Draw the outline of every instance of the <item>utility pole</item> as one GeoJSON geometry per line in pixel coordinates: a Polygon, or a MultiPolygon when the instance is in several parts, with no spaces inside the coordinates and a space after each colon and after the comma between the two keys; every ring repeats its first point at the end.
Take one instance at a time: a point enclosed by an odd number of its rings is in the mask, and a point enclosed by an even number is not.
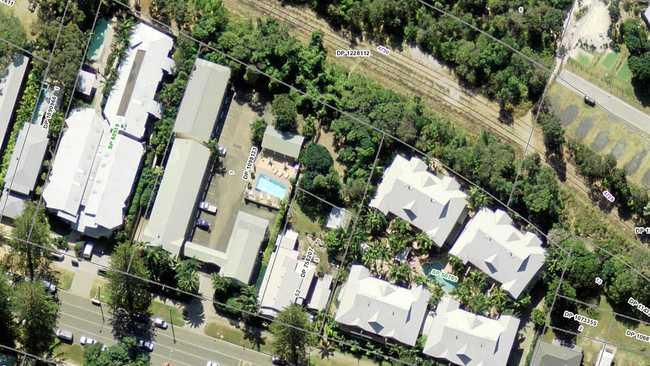
{"type": "Polygon", "coordinates": [[[100,306],[100,310],[102,318],[102,329],[103,327],[104,322],[105,324],[105,320],[103,310],[103,304],[101,300],[101,286],[98,286],[98,299],[100,306]]]}
{"type": "Polygon", "coordinates": [[[173,341],[174,345],[176,343],[175,334],[174,326],[173,321],[172,313],[172,309],[170,307],[169,311],[170,317],[169,316],[173,337],[173,341]]]}

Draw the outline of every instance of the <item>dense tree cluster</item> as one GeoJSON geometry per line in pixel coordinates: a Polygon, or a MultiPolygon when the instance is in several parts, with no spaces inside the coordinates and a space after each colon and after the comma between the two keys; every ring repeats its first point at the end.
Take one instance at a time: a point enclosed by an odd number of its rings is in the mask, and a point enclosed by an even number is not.
{"type": "Polygon", "coordinates": [[[619,42],[621,39],[631,54],[628,59],[629,68],[632,74],[633,83],[640,88],[645,88],[650,80],[650,43],[646,29],[642,22],[636,18],[631,18],[624,21],[619,28],[619,42]]]}
{"type": "Polygon", "coordinates": [[[6,68],[13,60],[13,56],[17,51],[14,45],[20,46],[22,47],[26,41],[26,36],[19,19],[9,14],[0,11],[0,36],[3,40],[0,44],[0,78],[4,77],[6,68]]]}
{"type": "MultiPolygon", "coordinates": [[[[482,88],[487,95],[498,100],[506,110],[528,100],[535,100],[541,95],[546,77],[543,72],[492,39],[449,17],[414,0],[284,0],[289,3],[307,4],[329,20],[335,26],[345,27],[355,33],[362,33],[381,42],[389,41],[399,44],[404,40],[420,47],[442,61],[452,66],[459,77],[470,86],[482,88]]],[[[484,31],[514,47],[535,60],[545,62],[553,56],[557,37],[561,32],[565,12],[571,4],[571,0],[544,0],[517,4],[507,0],[478,0],[462,1],[444,0],[435,2],[437,7],[451,13],[475,27],[484,31]],[[519,12],[519,5],[523,5],[524,13],[519,12]]]]}
{"type": "MultiPolygon", "coordinates": [[[[300,185],[303,189],[311,193],[316,193],[320,197],[331,203],[338,204],[340,197],[340,178],[333,165],[333,159],[330,154],[324,146],[313,143],[309,143],[303,149],[299,158],[303,170],[301,174],[300,185]]],[[[309,194],[301,193],[296,196],[302,210],[311,217],[321,216],[328,213],[331,206],[309,194]]]]}
{"type": "Polygon", "coordinates": [[[309,364],[308,359],[308,348],[313,342],[313,337],[309,332],[311,328],[311,324],[305,311],[300,305],[292,304],[280,312],[270,326],[270,330],[274,337],[274,341],[272,345],[274,353],[291,364],[297,366],[309,364]]]}
{"type": "Polygon", "coordinates": [[[84,366],[111,366],[115,365],[132,366],[145,366],[150,365],[148,354],[141,351],[137,345],[137,340],[132,337],[122,337],[118,343],[110,346],[104,351],[102,351],[103,344],[97,343],[87,347],[84,352],[84,366]]]}

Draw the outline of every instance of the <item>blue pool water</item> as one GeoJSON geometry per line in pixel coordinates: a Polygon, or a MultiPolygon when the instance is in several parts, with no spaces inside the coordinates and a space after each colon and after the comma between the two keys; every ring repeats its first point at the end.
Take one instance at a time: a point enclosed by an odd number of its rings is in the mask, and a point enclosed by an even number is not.
{"type": "Polygon", "coordinates": [[[440,284],[442,288],[446,293],[450,293],[457,287],[458,283],[447,279],[442,277],[437,271],[431,271],[434,270],[442,271],[446,264],[446,261],[440,260],[433,260],[422,264],[422,268],[425,273],[429,278],[434,280],[440,284]]]}
{"type": "Polygon", "coordinates": [[[93,36],[89,47],[87,56],[90,61],[97,61],[100,56],[102,45],[104,41],[109,24],[107,20],[101,17],[97,22],[93,36]]]}
{"type": "Polygon", "coordinates": [[[285,196],[287,191],[287,187],[283,184],[261,173],[257,180],[255,188],[260,191],[267,193],[282,200],[285,196]]]}

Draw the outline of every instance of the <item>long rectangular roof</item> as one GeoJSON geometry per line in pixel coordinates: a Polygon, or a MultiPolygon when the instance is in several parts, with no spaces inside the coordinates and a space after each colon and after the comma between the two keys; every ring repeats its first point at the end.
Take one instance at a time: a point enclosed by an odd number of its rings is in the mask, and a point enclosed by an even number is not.
{"type": "Polygon", "coordinates": [[[153,208],[143,234],[143,240],[152,244],[162,246],[167,249],[168,245],[175,245],[174,251],[184,242],[188,228],[192,221],[198,197],[210,157],[210,150],[201,144],[192,140],[175,138],[174,140],[162,180],[160,184],[153,208]]]}
{"type": "Polygon", "coordinates": [[[424,287],[419,285],[410,289],[397,286],[376,278],[370,277],[370,270],[360,265],[353,265],[350,270],[350,274],[339,295],[339,306],[334,319],[339,323],[360,328],[368,332],[396,340],[407,345],[414,345],[417,339],[423,324],[430,294],[424,287]]]}
{"type": "Polygon", "coordinates": [[[391,165],[384,173],[382,181],[377,190],[376,196],[369,204],[385,214],[391,213],[405,220],[425,233],[440,247],[444,244],[456,224],[463,216],[467,203],[467,195],[460,190],[460,186],[456,180],[448,176],[439,177],[429,172],[425,163],[420,159],[413,157],[409,160],[397,154],[391,165]]]}
{"type": "Polygon", "coordinates": [[[491,277],[502,284],[502,288],[517,299],[544,264],[546,251],[542,248],[540,238],[529,232],[524,234],[515,228],[510,217],[502,210],[492,211],[484,208],[479,211],[466,226],[450,251],[450,254],[457,256],[465,263],[469,262],[491,277]]]}
{"type": "Polygon", "coordinates": [[[25,195],[29,195],[35,187],[39,174],[47,147],[48,141],[48,131],[39,125],[25,124],[20,131],[15,142],[9,165],[5,179],[5,189],[25,195]]]}
{"type": "Polygon", "coordinates": [[[460,304],[448,296],[444,296],[439,303],[434,317],[427,320],[425,331],[427,338],[424,348],[423,353],[433,357],[445,359],[457,365],[470,366],[502,366],[507,364],[510,353],[519,325],[519,319],[511,316],[502,316],[497,320],[485,317],[468,312],[459,308],[460,304]]]}
{"type": "Polygon", "coordinates": [[[181,103],[179,109],[174,127],[174,132],[206,142],[210,140],[213,130],[221,109],[231,73],[230,68],[201,59],[196,59],[192,72],[181,103]]]}
{"type": "Polygon", "coordinates": [[[243,283],[249,283],[256,263],[261,245],[266,234],[266,230],[269,224],[268,220],[247,213],[243,211],[239,211],[237,215],[231,235],[228,243],[227,254],[227,262],[222,265],[220,273],[224,276],[236,279],[243,283]]]}
{"type": "Polygon", "coordinates": [[[13,56],[12,61],[5,70],[0,70],[0,144],[3,141],[8,130],[12,115],[25,74],[29,62],[29,58],[19,54],[13,56]]]}
{"type": "Polygon", "coordinates": [[[44,190],[43,195],[47,208],[57,211],[59,216],[70,221],[75,222],[88,182],[95,158],[103,135],[108,132],[107,127],[101,117],[91,108],[83,108],[72,111],[66,121],[67,128],[61,139],[53,165],[49,181],[44,190]]]}
{"type": "Polygon", "coordinates": [[[160,118],[161,106],[154,98],[164,72],[170,73],[174,65],[173,60],[168,56],[173,46],[173,41],[171,37],[143,23],[138,23],[131,32],[130,43],[123,60],[118,69],[119,75],[107,100],[104,110],[104,114],[111,126],[124,125],[125,132],[139,140],[143,137],[149,115],[160,118]]]}

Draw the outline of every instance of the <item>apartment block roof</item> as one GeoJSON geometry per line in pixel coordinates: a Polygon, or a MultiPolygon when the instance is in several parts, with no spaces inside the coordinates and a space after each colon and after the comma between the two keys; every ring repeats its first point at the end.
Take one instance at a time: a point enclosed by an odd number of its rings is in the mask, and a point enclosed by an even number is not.
{"type": "Polygon", "coordinates": [[[173,131],[184,136],[189,136],[203,142],[209,142],[221,109],[231,73],[230,68],[201,59],[196,59],[192,72],[179,109],[173,131]]]}
{"type": "Polygon", "coordinates": [[[470,366],[506,366],[519,324],[519,319],[511,316],[502,316],[497,320],[470,313],[459,308],[460,304],[449,296],[444,296],[438,304],[435,315],[428,318],[425,327],[425,333],[427,337],[423,352],[428,355],[437,358],[445,359],[457,365],[470,366]]]}
{"type": "Polygon", "coordinates": [[[454,178],[447,176],[439,177],[428,171],[425,163],[420,159],[413,157],[409,160],[398,154],[385,172],[374,199],[370,202],[370,206],[376,208],[385,214],[391,213],[405,220],[428,235],[439,247],[443,246],[458,221],[462,219],[467,205],[467,195],[460,190],[460,186],[454,178]]]}
{"type": "Polygon", "coordinates": [[[227,252],[227,259],[226,263],[218,263],[221,268],[220,272],[223,276],[236,279],[243,283],[248,284],[251,279],[259,253],[260,248],[265,237],[269,222],[268,220],[245,212],[240,210],[237,214],[231,235],[228,243],[227,252]]]}
{"type": "Polygon", "coordinates": [[[300,151],[304,140],[304,136],[285,132],[281,132],[277,130],[272,126],[268,125],[265,130],[262,143],[262,148],[296,159],[299,157],[300,151]]]}
{"type": "Polygon", "coordinates": [[[5,70],[0,70],[0,144],[4,141],[7,131],[8,131],[12,116],[29,62],[29,57],[19,54],[15,54],[5,70]]]}
{"type": "Polygon", "coordinates": [[[452,248],[450,254],[457,256],[465,263],[469,262],[495,280],[501,283],[504,290],[511,294],[514,298],[518,298],[544,264],[545,252],[541,245],[541,240],[532,233],[523,233],[512,225],[512,220],[507,213],[501,210],[493,211],[483,208],[468,223],[452,248]]]}
{"type": "Polygon", "coordinates": [[[48,131],[39,125],[25,124],[20,131],[15,142],[10,161],[5,178],[5,189],[25,195],[29,195],[35,187],[39,174],[47,147],[48,141],[48,131]]]}
{"type": "Polygon", "coordinates": [[[164,72],[170,73],[175,65],[169,54],[173,46],[173,41],[171,37],[144,23],[139,23],[132,29],[129,46],[118,70],[119,75],[107,100],[104,110],[104,114],[112,127],[120,125],[126,133],[140,140],[144,135],[147,121],[150,115],[161,118],[161,106],[154,98],[164,72]]]}
{"type": "Polygon", "coordinates": [[[353,265],[350,270],[350,274],[339,295],[339,306],[335,316],[337,322],[348,326],[357,327],[363,330],[383,337],[390,338],[408,345],[414,345],[417,339],[423,324],[430,294],[424,287],[420,285],[409,289],[397,286],[376,278],[371,277],[368,269],[360,265],[353,265]]]}

